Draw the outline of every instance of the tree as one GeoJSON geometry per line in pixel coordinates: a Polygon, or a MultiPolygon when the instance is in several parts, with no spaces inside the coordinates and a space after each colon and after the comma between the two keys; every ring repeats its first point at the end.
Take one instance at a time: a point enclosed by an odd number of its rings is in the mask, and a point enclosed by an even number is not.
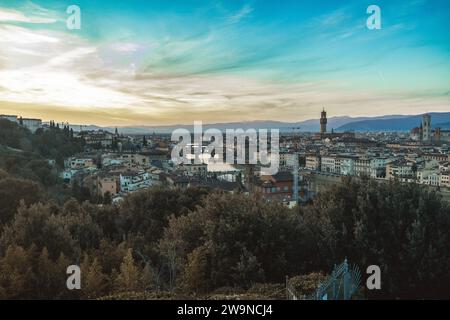
{"type": "Polygon", "coordinates": [[[107,205],[112,203],[112,197],[110,192],[108,190],[104,195],[102,203],[106,205],[107,205]]]}
{"type": "Polygon", "coordinates": [[[99,298],[107,293],[109,282],[109,277],[103,273],[103,269],[98,260],[95,256],[91,263],[89,263],[89,259],[86,255],[83,267],[85,271],[82,280],[82,291],[85,298],[92,299],[99,298]]]}
{"type": "Polygon", "coordinates": [[[38,202],[43,199],[43,192],[37,183],[31,181],[6,177],[6,178],[0,180],[0,224],[10,222],[16,212],[22,200],[23,205],[30,205],[38,202]]]}
{"type": "Polygon", "coordinates": [[[115,281],[115,285],[117,292],[125,292],[140,291],[142,287],[141,284],[141,275],[139,269],[136,265],[132,253],[132,249],[128,249],[126,256],[124,258],[122,263],[120,267],[120,271],[115,281]]]}
{"type": "Polygon", "coordinates": [[[79,184],[81,183],[75,179],[72,183],[72,194],[74,198],[81,202],[85,201],[89,201],[91,198],[91,194],[89,189],[79,184]]]}
{"type": "Polygon", "coordinates": [[[264,282],[264,271],[256,256],[250,252],[244,247],[244,248],[241,254],[240,259],[236,266],[231,270],[233,271],[232,275],[236,283],[240,283],[241,287],[248,288],[252,285],[259,282],[264,282]]]}
{"type": "Polygon", "coordinates": [[[48,251],[46,247],[44,247],[41,252],[38,258],[36,272],[36,283],[34,287],[36,293],[40,299],[55,299],[60,297],[61,293],[65,288],[65,270],[61,270],[56,262],[50,259],[48,251]]]}
{"type": "MultiPolygon", "coordinates": [[[[299,215],[295,211],[278,204],[269,204],[256,198],[252,198],[242,195],[233,195],[218,193],[212,193],[204,201],[203,206],[198,206],[195,211],[186,215],[171,219],[169,224],[159,245],[161,252],[165,257],[169,257],[171,252],[176,252],[176,270],[183,270],[182,266],[187,264],[184,274],[189,285],[189,277],[198,277],[199,273],[207,279],[204,284],[211,290],[224,286],[238,286],[249,287],[253,282],[265,280],[282,282],[286,274],[303,271],[305,256],[310,251],[306,247],[308,243],[305,236],[302,232],[303,225],[299,215]],[[200,272],[201,261],[205,261],[206,254],[208,258],[208,271],[206,275],[200,272]],[[193,276],[189,274],[194,270],[193,276]]],[[[195,290],[202,291],[204,287],[195,290]]]]}
{"type": "Polygon", "coordinates": [[[8,299],[26,299],[35,296],[36,292],[33,291],[33,279],[34,277],[32,269],[32,263],[30,263],[27,253],[21,246],[9,246],[4,257],[0,261],[0,292],[8,299]]]}
{"type": "Polygon", "coordinates": [[[146,263],[145,266],[142,271],[141,276],[140,283],[141,281],[141,290],[146,291],[150,291],[156,289],[158,289],[156,285],[156,281],[157,282],[155,278],[156,276],[153,269],[152,268],[149,263],[146,263]]]}
{"type": "Polygon", "coordinates": [[[140,241],[133,247],[139,247],[157,242],[161,237],[171,215],[180,216],[195,208],[201,201],[208,191],[203,188],[192,188],[185,190],[157,188],[134,193],[126,197],[119,211],[118,220],[118,225],[120,228],[120,233],[128,235],[133,234],[140,241]]]}
{"type": "MultiPolygon", "coordinates": [[[[373,180],[364,180],[359,182],[346,178],[342,184],[335,186],[328,192],[322,194],[314,201],[314,205],[306,209],[305,216],[308,226],[316,237],[320,252],[330,266],[346,257],[351,261],[363,266],[377,264],[383,271],[383,298],[403,298],[450,297],[450,277],[445,269],[450,267],[450,210],[437,194],[425,187],[414,184],[402,184],[398,182],[380,183],[373,180]]],[[[370,297],[375,293],[367,292],[370,297]]]]}
{"type": "Polygon", "coordinates": [[[197,294],[203,294],[209,291],[208,284],[211,270],[208,264],[208,259],[209,251],[208,246],[200,246],[192,252],[188,254],[187,263],[184,272],[183,276],[182,285],[183,289],[187,292],[193,292],[197,294]]]}
{"type": "Polygon", "coordinates": [[[22,202],[17,213],[10,225],[5,225],[0,241],[0,248],[6,248],[13,245],[18,245],[25,248],[28,248],[34,245],[40,250],[47,248],[50,258],[55,259],[59,256],[61,252],[70,257],[79,251],[63,216],[55,215],[54,208],[49,204],[35,204],[28,207],[22,202]]]}

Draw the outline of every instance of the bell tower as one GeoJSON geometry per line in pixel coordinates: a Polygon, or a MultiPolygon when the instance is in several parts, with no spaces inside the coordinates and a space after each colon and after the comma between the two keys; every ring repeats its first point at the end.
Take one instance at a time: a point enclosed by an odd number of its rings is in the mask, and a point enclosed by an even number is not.
{"type": "Polygon", "coordinates": [[[423,131],[423,135],[422,140],[426,142],[430,141],[431,139],[431,116],[428,114],[424,114],[426,115],[423,115],[422,123],[423,131]]]}
{"type": "Polygon", "coordinates": [[[320,123],[321,127],[321,131],[319,131],[323,134],[326,133],[327,119],[327,114],[325,110],[323,108],[323,111],[321,113],[320,123]]]}

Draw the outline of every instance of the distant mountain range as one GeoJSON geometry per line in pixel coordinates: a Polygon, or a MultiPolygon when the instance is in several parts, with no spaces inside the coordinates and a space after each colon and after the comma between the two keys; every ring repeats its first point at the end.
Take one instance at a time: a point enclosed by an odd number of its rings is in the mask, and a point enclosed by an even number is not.
{"type": "MultiPolygon", "coordinates": [[[[384,115],[386,116],[368,117],[356,117],[354,118],[345,116],[329,118],[327,126],[328,132],[332,129],[337,132],[350,131],[408,131],[414,127],[420,126],[422,115],[384,115]]],[[[256,121],[229,123],[203,124],[203,129],[214,128],[221,130],[242,128],[243,129],[255,128],[256,129],[278,129],[282,132],[290,132],[294,131],[309,132],[318,132],[320,128],[319,118],[293,123],[274,121],[256,121]]],[[[174,129],[181,128],[192,130],[194,125],[172,125],[168,126],[140,126],[118,127],[119,133],[127,134],[171,133],[174,129]]],[[[450,112],[445,113],[430,113],[433,127],[440,127],[443,129],[450,129],[450,112]]],[[[101,129],[111,132],[115,132],[115,127],[101,127],[93,125],[83,125],[82,130],[97,130],[101,129]]],[[[79,131],[81,127],[80,125],[69,125],[75,131],[79,131]]]]}
{"type": "MultiPolygon", "coordinates": [[[[337,128],[337,131],[404,131],[408,131],[414,127],[418,127],[422,120],[422,115],[415,115],[411,116],[393,116],[389,118],[383,117],[377,117],[370,119],[351,122],[343,125],[337,128]]],[[[431,123],[433,128],[439,127],[442,129],[450,129],[450,112],[448,113],[430,113],[431,117],[431,123]]]]}

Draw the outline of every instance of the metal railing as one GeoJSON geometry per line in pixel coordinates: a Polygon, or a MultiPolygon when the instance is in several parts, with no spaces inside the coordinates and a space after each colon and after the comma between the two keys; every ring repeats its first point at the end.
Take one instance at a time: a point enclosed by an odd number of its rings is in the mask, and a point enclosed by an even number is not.
{"type": "Polygon", "coordinates": [[[328,280],[319,284],[315,292],[309,295],[303,295],[299,293],[291,282],[287,276],[286,278],[286,296],[288,300],[350,300],[353,295],[358,291],[361,279],[361,272],[358,266],[354,264],[350,266],[346,258],[345,261],[339,265],[335,265],[331,274],[328,280]]]}

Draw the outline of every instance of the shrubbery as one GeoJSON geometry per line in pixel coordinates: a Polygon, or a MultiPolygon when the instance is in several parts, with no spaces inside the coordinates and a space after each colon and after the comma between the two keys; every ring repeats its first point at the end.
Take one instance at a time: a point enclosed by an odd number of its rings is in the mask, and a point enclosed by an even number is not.
{"type": "MultiPolygon", "coordinates": [[[[346,258],[353,263],[358,263],[363,271],[370,264],[380,265],[382,272],[382,291],[375,297],[384,298],[450,298],[450,209],[437,194],[417,185],[404,185],[395,182],[380,184],[370,180],[360,182],[345,180],[317,198],[308,206],[290,209],[278,204],[265,202],[257,196],[234,195],[198,188],[183,190],[158,188],[129,195],[121,206],[100,206],[71,200],[60,206],[39,196],[26,198],[22,183],[34,187],[31,182],[11,183],[9,194],[28,199],[21,202],[8,195],[0,198],[0,298],[103,298],[214,297],[237,294],[252,297],[282,298],[285,294],[276,288],[283,288],[286,276],[296,283],[299,291],[308,295],[336,263],[340,263],[346,258]],[[70,264],[79,264],[82,270],[82,291],[73,292],[67,291],[65,268],[70,264]]],[[[363,297],[372,298],[374,293],[363,292],[363,297]]]]}

